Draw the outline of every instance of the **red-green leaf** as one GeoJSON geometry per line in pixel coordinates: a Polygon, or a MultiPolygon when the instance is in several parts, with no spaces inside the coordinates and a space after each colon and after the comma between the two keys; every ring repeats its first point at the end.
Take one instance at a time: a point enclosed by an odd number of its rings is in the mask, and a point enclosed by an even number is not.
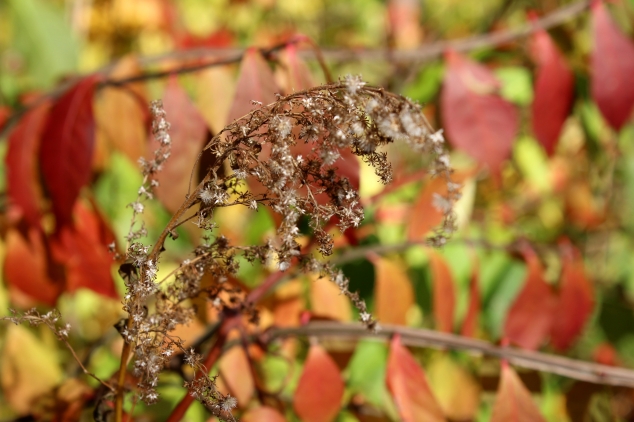
{"type": "Polygon", "coordinates": [[[4,277],[8,284],[35,300],[53,307],[62,289],[62,284],[50,278],[48,274],[48,253],[43,235],[37,228],[31,227],[28,231],[28,238],[23,237],[19,230],[9,229],[6,235],[6,246],[7,250],[4,262],[4,277]]]}
{"type": "Polygon", "coordinates": [[[402,420],[406,422],[433,422],[445,420],[442,410],[434,397],[425,377],[423,370],[408,350],[401,344],[400,335],[395,335],[391,342],[386,375],[386,382],[395,402],[402,420]]]}
{"type": "Polygon", "coordinates": [[[634,44],[618,28],[612,20],[602,1],[592,1],[592,34],[594,45],[591,56],[591,90],[592,96],[599,109],[607,121],[614,129],[619,130],[630,118],[634,104],[634,85],[631,80],[634,73],[634,44]]]}
{"type": "Polygon", "coordinates": [[[532,128],[536,137],[549,155],[553,153],[563,125],[570,111],[572,104],[574,77],[572,73],[558,49],[546,31],[540,30],[533,35],[531,46],[532,57],[538,63],[534,99],[532,106],[532,128]]]}
{"type": "Polygon", "coordinates": [[[334,420],[340,410],[344,389],[344,384],[338,368],[335,362],[321,346],[315,344],[310,347],[301,377],[293,399],[293,407],[303,422],[328,422],[334,420]]]}
{"type": "Polygon", "coordinates": [[[491,418],[491,422],[546,422],[540,413],[529,392],[525,387],[515,371],[505,362],[503,362],[499,389],[495,400],[491,418]]]}
{"type": "MultiPolygon", "coordinates": [[[[204,145],[207,132],[207,124],[185,92],[178,83],[177,79],[173,77],[168,82],[164,95],[163,102],[167,120],[170,122],[171,152],[169,159],[164,163],[162,171],[157,176],[160,185],[156,188],[156,195],[170,213],[176,212],[185,199],[190,187],[192,171],[195,177],[197,171],[191,167],[197,162],[197,158],[204,145]]],[[[159,147],[158,141],[154,140],[150,143],[152,151],[159,147]]],[[[197,183],[194,178],[193,183],[197,183]]]]}
{"type": "Polygon", "coordinates": [[[41,209],[40,203],[42,195],[39,179],[37,157],[41,138],[50,108],[49,104],[45,103],[28,111],[20,120],[9,137],[6,159],[7,177],[7,192],[12,205],[16,206],[27,222],[34,227],[40,227],[41,209]]]}
{"type": "Polygon", "coordinates": [[[551,288],[544,280],[543,269],[534,251],[530,247],[524,246],[523,253],[527,266],[527,273],[524,286],[512,305],[507,315],[504,327],[504,336],[514,343],[524,348],[532,350],[537,349],[546,339],[551,329],[555,310],[556,298],[551,288]]]}
{"type": "Polygon", "coordinates": [[[568,240],[563,240],[561,244],[563,267],[560,282],[559,301],[557,305],[557,314],[553,321],[551,338],[554,348],[562,351],[568,349],[580,334],[592,312],[594,304],[594,297],[593,288],[586,276],[583,261],[579,252],[568,240]]]}
{"type": "Polygon", "coordinates": [[[443,257],[437,253],[429,250],[430,268],[432,277],[433,295],[433,312],[437,330],[445,332],[452,332],[454,319],[456,296],[456,291],[452,275],[448,265],[443,257]]]}
{"type": "Polygon", "coordinates": [[[56,220],[56,225],[58,229],[71,223],[72,210],[81,188],[90,181],[92,158],[94,144],[95,124],[93,113],[93,95],[99,76],[91,76],[81,80],[66,92],[52,107],[43,134],[40,150],[40,162],[45,184],[51,197],[53,210],[56,220]]]}
{"type": "Polygon", "coordinates": [[[275,94],[281,92],[275,82],[274,76],[267,63],[257,49],[249,48],[244,55],[241,64],[234,101],[230,110],[228,118],[229,123],[243,116],[258,107],[251,102],[256,100],[264,105],[274,102],[276,99],[275,94]]]}
{"type": "Polygon", "coordinates": [[[497,173],[503,161],[509,157],[518,128],[518,116],[516,108],[497,94],[499,82],[489,69],[466,58],[450,50],[446,55],[447,65],[441,96],[441,108],[443,124],[449,141],[455,148],[465,151],[481,163],[488,165],[493,172],[497,173]]]}

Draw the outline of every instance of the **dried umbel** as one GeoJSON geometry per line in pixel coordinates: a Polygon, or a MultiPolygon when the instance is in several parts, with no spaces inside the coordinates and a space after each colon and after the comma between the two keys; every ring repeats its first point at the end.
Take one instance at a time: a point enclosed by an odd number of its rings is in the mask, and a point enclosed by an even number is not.
{"type": "MultiPolygon", "coordinates": [[[[290,95],[258,108],[227,126],[206,145],[204,153],[211,154],[213,160],[200,184],[192,190],[152,249],[135,242],[144,232],[143,227],[129,232],[126,262],[120,269],[128,290],[124,300],[124,309],[130,316],[120,332],[134,354],[134,368],[143,400],[149,403],[156,402],[158,376],[177,348],[184,353],[185,361],[204,375],[187,384],[191,392],[212,410],[227,411],[236,400],[219,394],[195,350],[186,350],[180,340],[169,335],[178,324],[187,323],[195,314],[188,300],[203,295],[224,313],[247,314],[255,323],[257,316],[253,304],[237,298],[239,293],[225,282],[238,271],[238,254],[250,261],[276,265],[280,271],[286,271],[295,263],[306,272],[317,272],[330,278],[359,309],[360,320],[373,330],[376,323],[358,294],[348,291],[348,280],[341,271],[333,268],[302,249],[298,243],[300,218],[308,221],[317,248],[324,256],[332,253],[333,241],[327,229],[334,223],[342,231],[360,224],[364,216],[358,192],[352,184],[340,171],[346,162],[340,158],[347,149],[373,166],[382,183],[391,182],[392,170],[381,147],[395,141],[403,141],[430,166],[430,174],[448,181],[448,194],[433,201],[446,217],[442,225],[428,242],[433,245],[442,245],[454,228],[453,205],[459,196],[458,186],[450,181],[451,170],[441,131],[434,132],[426,120],[419,106],[400,96],[367,85],[359,77],[347,77],[339,83],[317,87],[290,95]],[[225,237],[213,235],[215,209],[231,206],[245,206],[254,210],[266,205],[279,216],[276,236],[262,245],[230,245],[225,237]],[[193,223],[207,231],[205,240],[168,280],[157,281],[157,266],[167,235],[174,235],[174,228],[186,223],[193,223]],[[212,287],[200,288],[203,275],[211,275],[214,281],[212,287]]],[[[169,154],[168,124],[160,103],[153,103],[154,133],[161,146],[152,162],[142,161],[145,179],[136,202],[131,204],[135,216],[143,211],[142,199],[151,198],[156,182],[153,177],[169,154]]]]}

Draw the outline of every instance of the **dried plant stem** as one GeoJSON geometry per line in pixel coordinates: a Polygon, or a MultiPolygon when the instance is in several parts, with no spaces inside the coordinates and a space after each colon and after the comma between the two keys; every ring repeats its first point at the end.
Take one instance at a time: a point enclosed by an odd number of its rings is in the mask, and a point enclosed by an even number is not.
{"type": "Polygon", "coordinates": [[[506,360],[516,366],[559,375],[572,379],[604,385],[634,387],[634,370],[598,364],[534,351],[498,346],[485,341],[426,329],[406,327],[395,325],[381,325],[381,329],[375,333],[369,331],[361,324],[324,321],[317,321],[298,328],[273,328],[266,332],[262,340],[267,342],[277,338],[305,336],[328,337],[346,337],[352,339],[364,338],[389,339],[396,334],[401,335],[403,344],[415,347],[429,347],[456,350],[462,350],[506,360]]]}
{"type": "MultiPolygon", "coordinates": [[[[223,353],[224,346],[226,342],[227,336],[231,328],[235,325],[236,321],[232,318],[225,318],[222,322],[217,334],[216,340],[208,352],[202,365],[209,370],[213,367],[223,353]]],[[[166,422],[177,422],[181,420],[195,399],[193,395],[188,392],[173,410],[166,422]]],[[[206,374],[199,373],[196,378],[204,377],[206,374]]]]}

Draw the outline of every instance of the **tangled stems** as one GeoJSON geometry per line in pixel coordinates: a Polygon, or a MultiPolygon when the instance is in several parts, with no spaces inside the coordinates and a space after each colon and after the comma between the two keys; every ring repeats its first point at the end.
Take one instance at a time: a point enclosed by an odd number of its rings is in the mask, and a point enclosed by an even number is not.
{"type": "MultiPolygon", "coordinates": [[[[180,351],[196,372],[194,381],[186,384],[190,394],[174,412],[181,413],[195,397],[224,419],[236,400],[219,392],[208,372],[220,352],[214,347],[205,359],[170,335],[177,325],[189,322],[196,313],[189,300],[202,296],[214,305],[225,319],[221,327],[246,319],[257,324],[258,316],[255,306],[291,266],[330,278],[358,309],[361,321],[371,330],[377,330],[377,323],[358,294],[348,290],[349,281],[342,272],[317,259],[309,249],[314,245],[323,256],[332,254],[333,238],[328,231],[334,224],[342,231],[359,225],[365,216],[356,186],[339,170],[355,155],[371,165],[382,182],[386,184],[392,180],[392,170],[381,147],[395,141],[403,141],[419,154],[429,173],[447,181],[447,196],[435,198],[435,204],[445,217],[443,223],[428,241],[430,245],[441,246],[454,229],[453,205],[459,197],[459,186],[451,181],[451,170],[441,131],[434,132],[417,105],[400,96],[367,85],[357,77],[347,77],[338,83],[317,87],[278,98],[277,102],[256,109],[227,126],[203,148],[213,159],[200,183],[190,191],[180,208],[172,217],[151,249],[135,241],[145,234],[143,227],[129,232],[126,261],[119,269],[127,288],[124,305],[128,318],[121,332],[124,339],[115,405],[117,422],[122,421],[125,376],[131,357],[140,398],[150,405],[158,400],[158,377],[174,352],[180,351]],[[220,207],[245,206],[253,210],[266,206],[279,216],[276,235],[261,245],[230,245],[227,239],[215,233],[214,212],[220,207]],[[168,237],[174,235],[176,229],[189,221],[206,232],[205,243],[193,249],[192,259],[186,259],[168,281],[157,282],[158,265],[168,237]],[[238,258],[267,265],[276,265],[278,269],[244,299],[228,280],[235,276],[239,267],[238,258]],[[309,247],[302,249],[297,241],[300,234],[299,223],[302,218],[307,220],[313,234],[309,247]],[[201,278],[208,273],[214,279],[211,287],[201,287],[201,278]]],[[[143,211],[142,199],[152,197],[156,174],[169,154],[170,141],[165,113],[158,102],[151,107],[154,118],[153,133],[161,146],[151,161],[142,161],[144,182],[136,202],[131,205],[135,216],[143,211]]],[[[228,330],[220,328],[215,344],[223,344],[228,330]]]]}

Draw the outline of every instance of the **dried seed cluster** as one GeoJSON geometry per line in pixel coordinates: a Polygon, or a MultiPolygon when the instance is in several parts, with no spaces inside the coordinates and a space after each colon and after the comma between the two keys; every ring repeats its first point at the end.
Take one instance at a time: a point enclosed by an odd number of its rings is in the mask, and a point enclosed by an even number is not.
{"type": "MultiPolygon", "coordinates": [[[[239,292],[226,281],[238,271],[238,254],[251,262],[276,263],[280,271],[288,270],[295,259],[303,270],[328,276],[358,308],[362,322],[374,330],[377,326],[362,298],[348,290],[349,281],[342,272],[302,252],[298,242],[300,218],[306,218],[322,255],[332,254],[333,240],[326,227],[332,221],[342,230],[358,226],[364,218],[358,192],[345,174],[346,160],[354,159],[350,152],[372,165],[384,184],[392,179],[392,170],[381,147],[395,141],[403,141],[430,163],[430,173],[447,180],[449,194],[434,199],[434,204],[445,216],[443,224],[428,243],[441,246],[454,228],[453,204],[459,197],[459,186],[450,181],[451,170],[441,131],[434,132],[422,114],[420,106],[402,97],[366,85],[359,77],[349,76],[336,84],[318,87],[279,98],[276,102],[260,107],[229,125],[206,145],[205,150],[213,156],[213,161],[201,183],[191,192],[164,232],[171,235],[177,226],[190,222],[207,231],[206,243],[194,249],[192,258],[184,261],[169,281],[157,281],[158,262],[165,236],[152,249],[135,241],[146,234],[144,228],[130,229],[126,259],[120,270],[127,288],[123,307],[130,317],[119,329],[124,339],[134,346],[134,373],[138,378],[141,398],[148,403],[156,402],[158,377],[176,349],[184,353],[185,362],[206,375],[186,384],[191,394],[219,413],[230,411],[236,400],[220,394],[195,350],[186,350],[180,340],[169,335],[178,324],[187,323],[195,315],[189,299],[203,295],[221,310],[247,314],[254,323],[258,317],[251,304],[239,299],[239,292]],[[269,207],[278,214],[280,223],[275,236],[263,245],[230,245],[225,237],[213,235],[215,209],[236,205],[246,206],[256,211],[260,205],[269,207]],[[211,276],[215,282],[212,288],[201,289],[202,276],[211,276]],[[232,171],[225,170],[226,162],[232,171]]],[[[151,198],[156,182],[153,178],[169,155],[170,140],[164,112],[160,103],[152,103],[153,131],[161,146],[152,161],[141,161],[145,178],[137,199],[131,206],[135,217],[143,211],[143,200],[151,198]]]]}

